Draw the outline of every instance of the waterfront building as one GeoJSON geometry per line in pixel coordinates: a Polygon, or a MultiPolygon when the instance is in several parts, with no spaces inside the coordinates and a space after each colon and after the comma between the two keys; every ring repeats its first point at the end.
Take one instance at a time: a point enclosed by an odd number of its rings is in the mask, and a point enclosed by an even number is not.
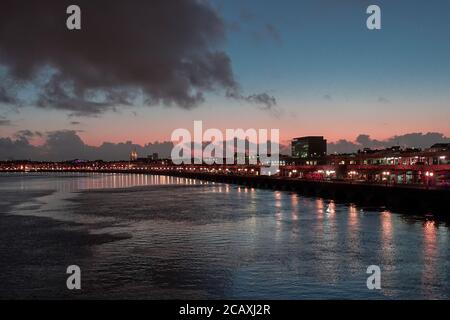
{"type": "Polygon", "coordinates": [[[313,165],[320,164],[325,158],[327,154],[327,140],[322,136],[308,136],[304,137],[294,138],[291,142],[292,157],[296,159],[300,159],[302,163],[307,164],[313,165]]]}
{"type": "Polygon", "coordinates": [[[429,151],[435,151],[433,152],[444,151],[450,151],[450,143],[437,143],[433,145],[429,148],[429,151]]]}

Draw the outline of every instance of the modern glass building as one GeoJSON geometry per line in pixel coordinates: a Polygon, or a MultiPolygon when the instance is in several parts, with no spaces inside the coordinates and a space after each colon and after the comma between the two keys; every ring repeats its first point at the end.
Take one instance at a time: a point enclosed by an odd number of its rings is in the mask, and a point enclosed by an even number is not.
{"type": "Polygon", "coordinates": [[[292,157],[300,159],[310,160],[321,159],[325,157],[327,153],[327,140],[322,136],[307,136],[305,137],[294,138],[291,143],[292,157]]]}

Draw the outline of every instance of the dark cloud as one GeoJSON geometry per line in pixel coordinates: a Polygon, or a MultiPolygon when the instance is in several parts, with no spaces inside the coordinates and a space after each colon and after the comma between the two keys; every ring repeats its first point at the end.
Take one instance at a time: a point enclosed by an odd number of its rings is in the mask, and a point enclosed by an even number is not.
{"type": "Polygon", "coordinates": [[[105,142],[99,146],[91,146],[84,143],[75,130],[62,130],[49,132],[45,134],[45,141],[43,145],[35,146],[30,143],[30,140],[38,135],[42,135],[41,133],[28,130],[23,130],[16,133],[14,137],[0,138],[0,161],[4,160],[19,159],[29,159],[39,161],[60,161],[76,159],[97,160],[97,159],[110,160],[127,160],[131,151],[135,149],[142,158],[157,152],[161,157],[169,157],[173,146],[172,142],[158,142],[145,144],[144,146],[130,142],[116,143],[105,142]]]}
{"type": "Polygon", "coordinates": [[[8,126],[12,124],[11,121],[12,120],[7,119],[3,116],[0,116],[0,126],[8,126]]]}
{"type": "Polygon", "coordinates": [[[259,43],[263,43],[269,41],[273,42],[279,45],[283,44],[282,43],[282,39],[281,34],[278,30],[273,24],[269,23],[266,23],[261,25],[258,29],[253,31],[251,35],[256,42],[259,43]]]}
{"type": "MultiPolygon", "coordinates": [[[[171,141],[149,143],[144,145],[134,144],[130,141],[119,143],[104,142],[101,146],[91,146],[84,143],[75,130],[64,130],[49,132],[45,135],[39,132],[27,130],[21,130],[12,137],[0,138],[0,161],[14,159],[29,159],[39,161],[43,161],[47,160],[56,161],[79,159],[95,160],[99,159],[108,160],[126,160],[132,150],[136,150],[141,158],[156,152],[162,157],[169,158],[173,145],[171,141]],[[45,137],[45,143],[39,146],[35,146],[30,143],[31,139],[38,136],[45,137]]],[[[364,148],[384,148],[399,145],[403,147],[412,147],[427,148],[436,143],[446,142],[450,144],[450,138],[440,133],[411,133],[394,137],[384,140],[371,139],[369,135],[359,135],[355,142],[343,140],[328,144],[328,153],[351,153],[364,148]]],[[[284,142],[279,145],[280,154],[290,154],[290,147],[289,142],[284,142]]]]}
{"type": "Polygon", "coordinates": [[[277,108],[277,102],[275,97],[268,94],[269,93],[264,93],[256,94],[245,96],[240,93],[236,91],[227,91],[227,97],[241,101],[249,103],[258,105],[260,109],[272,112],[272,114],[276,115],[281,113],[281,110],[277,108]]]}
{"type": "Polygon", "coordinates": [[[354,142],[343,139],[341,139],[335,142],[328,143],[327,148],[327,152],[330,154],[338,153],[339,154],[348,153],[352,153],[362,148],[362,146],[354,142]]]}
{"type": "Polygon", "coordinates": [[[289,140],[284,140],[286,141],[281,141],[279,145],[279,150],[281,155],[286,155],[290,156],[292,153],[291,145],[291,141],[289,140]]]}
{"type": "Polygon", "coordinates": [[[81,122],[77,121],[71,121],[70,124],[73,125],[77,125],[81,124],[81,122]]]}
{"type": "Polygon", "coordinates": [[[325,94],[323,97],[324,99],[328,101],[332,101],[332,96],[329,94],[325,94]]]}
{"type": "MultiPolygon", "coordinates": [[[[0,138],[0,161],[30,159],[36,161],[61,161],[77,159],[96,160],[100,159],[105,160],[128,160],[130,152],[134,150],[138,152],[139,157],[146,157],[154,153],[158,153],[161,158],[169,158],[174,144],[170,141],[148,143],[144,145],[135,144],[130,141],[118,143],[105,142],[98,146],[90,146],[83,141],[75,130],[59,130],[45,133],[45,142],[39,146],[34,145],[29,141],[39,133],[28,130],[23,130],[18,132],[12,137],[0,138]]],[[[289,147],[280,143],[279,147],[281,152],[288,151],[289,147]]],[[[208,144],[206,141],[203,146],[208,144]]],[[[193,142],[192,149],[195,146],[193,142]]]]}
{"type": "Polygon", "coordinates": [[[20,138],[28,139],[36,137],[43,137],[43,133],[42,133],[38,131],[24,130],[20,130],[14,134],[14,137],[17,138],[22,139],[20,138]]]}
{"type": "MultiPolygon", "coordinates": [[[[18,102],[16,96],[15,98],[15,94],[11,94],[5,87],[5,84],[0,84],[0,103],[7,104],[15,104],[18,102]]],[[[9,88],[11,88],[10,85],[9,88]]],[[[1,78],[0,80],[1,82],[1,78]]]]}
{"type": "Polygon", "coordinates": [[[379,97],[378,100],[379,103],[381,103],[385,104],[390,103],[390,100],[384,97],[379,97]]]}
{"type": "MultiPolygon", "coordinates": [[[[203,102],[205,93],[221,90],[241,94],[233,73],[230,57],[221,49],[225,39],[225,25],[218,12],[205,1],[193,0],[154,0],[150,1],[80,0],[75,3],[81,7],[82,30],[70,31],[66,28],[66,9],[73,1],[42,1],[4,0],[1,5],[0,16],[0,66],[4,66],[11,83],[32,84],[38,88],[34,102],[38,107],[67,110],[76,116],[85,115],[97,115],[120,106],[131,106],[142,97],[144,102],[150,105],[175,105],[188,110],[203,102]]],[[[15,102],[13,86],[0,87],[0,102],[15,102]]]]}
{"type": "Polygon", "coordinates": [[[249,102],[262,105],[265,109],[271,109],[277,105],[276,99],[272,96],[271,96],[266,93],[261,93],[263,94],[256,94],[245,97],[244,99],[249,102]]]}
{"type": "Polygon", "coordinates": [[[421,148],[427,148],[436,143],[450,143],[450,137],[446,137],[444,134],[435,132],[431,132],[427,133],[410,133],[402,135],[397,135],[384,140],[371,139],[370,136],[365,134],[360,134],[355,141],[341,140],[328,144],[328,153],[351,153],[364,148],[379,149],[395,146],[400,146],[404,148],[412,147],[421,148]]]}
{"type": "Polygon", "coordinates": [[[12,138],[8,137],[6,138],[0,138],[0,161],[6,160],[17,159],[31,159],[38,155],[38,151],[36,147],[30,144],[30,143],[27,139],[21,138],[13,140],[12,138]]]}

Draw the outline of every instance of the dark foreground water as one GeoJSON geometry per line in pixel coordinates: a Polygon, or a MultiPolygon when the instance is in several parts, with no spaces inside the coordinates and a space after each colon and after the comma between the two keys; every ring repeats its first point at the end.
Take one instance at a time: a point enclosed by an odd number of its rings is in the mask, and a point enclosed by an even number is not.
{"type": "Polygon", "coordinates": [[[450,231],[448,223],[418,216],[397,214],[375,208],[364,208],[334,203],[329,200],[303,197],[291,192],[282,192],[203,182],[189,179],[139,175],[105,174],[0,174],[0,298],[95,298],[182,299],[210,298],[301,299],[333,298],[346,299],[397,299],[401,298],[450,299],[450,231]],[[66,287],[66,267],[77,264],[82,269],[82,291],[69,291],[66,287]],[[369,290],[366,285],[368,265],[378,265],[381,269],[381,290],[369,290]]]}

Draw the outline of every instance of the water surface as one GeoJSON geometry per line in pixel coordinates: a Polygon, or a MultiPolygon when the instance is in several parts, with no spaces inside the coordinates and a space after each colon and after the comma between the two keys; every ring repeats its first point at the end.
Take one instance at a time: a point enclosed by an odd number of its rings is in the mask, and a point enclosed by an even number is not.
{"type": "Polygon", "coordinates": [[[197,298],[304,299],[446,299],[450,298],[450,231],[448,223],[418,216],[397,214],[378,208],[361,208],[324,199],[303,197],[296,193],[248,188],[189,179],[139,174],[61,174],[2,174],[0,178],[0,298],[84,298],[193,299],[197,298]],[[75,292],[66,289],[66,267],[73,264],[80,265],[82,272],[82,291],[75,292]],[[378,265],[382,272],[382,290],[368,290],[366,284],[368,265],[378,265]]]}

